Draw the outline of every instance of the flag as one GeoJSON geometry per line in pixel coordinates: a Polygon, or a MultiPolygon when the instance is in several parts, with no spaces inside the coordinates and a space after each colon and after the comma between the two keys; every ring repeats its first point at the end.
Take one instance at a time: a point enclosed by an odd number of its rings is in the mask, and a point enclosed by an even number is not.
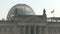
{"type": "Polygon", "coordinates": [[[53,11],[50,13],[54,13],[54,9],[53,11]]]}

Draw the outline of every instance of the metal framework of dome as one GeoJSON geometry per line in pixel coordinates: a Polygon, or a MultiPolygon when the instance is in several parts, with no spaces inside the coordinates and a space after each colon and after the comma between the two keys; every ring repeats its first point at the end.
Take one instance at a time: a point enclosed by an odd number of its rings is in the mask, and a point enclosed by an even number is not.
{"type": "Polygon", "coordinates": [[[35,14],[31,7],[25,4],[18,4],[14,6],[13,6],[8,13],[7,17],[9,20],[9,18],[14,16],[17,15],[35,15],[35,14]]]}

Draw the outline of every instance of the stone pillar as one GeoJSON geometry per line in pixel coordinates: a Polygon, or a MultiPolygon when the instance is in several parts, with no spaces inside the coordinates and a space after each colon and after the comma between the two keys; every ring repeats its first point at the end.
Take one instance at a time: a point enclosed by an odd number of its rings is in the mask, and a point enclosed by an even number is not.
{"type": "Polygon", "coordinates": [[[40,26],[40,34],[42,34],[42,26],[40,26]]]}
{"type": "Polygon", "coordinates": [[[26,26],[24,26],[24,34],[25,34],[26,28],[26,26]]]}
{"type": "Polygon", "coordinates": [[[31,34],[31,26],[29,26],[29,31],[28,29],[29,33],[30,34],[31,34]]]}
{"type": "Polygon", "coordinates": [[[45,26],[44,26],[42,26],[42,34],[48,34],[46,33],[47,31],[45,26]]]}
{"type": "Polygon", "coordinates": [[[14,34],[17,34],[17,28],[15,23],[14,34]]]}
{"type": "Polygon", "coordinates": [[[38,26],[35,26],[34,29],[34,34],[36,34],[36,27],[38,26]]]}
{"type": "Polygon", "coordinates": [[[48,34],[48,27],[46,25],[46,34],[48,34]]]}
{"type": "Polygon", "coordinates": [[[20,27],[21,29],[20,25],[18,29],[18,34],[20,34],[20,27]]]}
{"type": "Polygon", "coordinates": [[[20,34],[24,34],[24,26],[21,25],[20,32],[20,34]]]}
{"type": "Polygon", "coordinates": [[[19,26],[19,34],[22,32],[20,32],[21,30],[21,26],[19,26]]]}
{"type": "Polygon", "coordinates": [[[42,33],[41,32],[41,29],[39,25],[38,27],[38,34],[42,33]]]}

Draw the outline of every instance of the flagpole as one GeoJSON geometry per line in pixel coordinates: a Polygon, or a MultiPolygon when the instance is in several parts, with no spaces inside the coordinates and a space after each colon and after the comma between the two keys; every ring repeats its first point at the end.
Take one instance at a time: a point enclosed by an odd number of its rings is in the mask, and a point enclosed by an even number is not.
{"type": "Polygon", "coordinates": [[[53,17],[55,17],[55,11],[53,14],[53,17]]]}

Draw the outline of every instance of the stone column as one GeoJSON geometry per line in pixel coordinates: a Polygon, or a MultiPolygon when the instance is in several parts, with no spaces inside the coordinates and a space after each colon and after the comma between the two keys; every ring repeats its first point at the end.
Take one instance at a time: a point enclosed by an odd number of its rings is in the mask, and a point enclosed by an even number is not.
{"type": "Polygon", "coordinates": [[[42,33],[41,32],[41,28],[42,27],[38,26],[38,34],[42,33]]]}
{"type": "Polygon", "coordinates": [[[24,26],[24,34],[25,34],[26,26],[24,26]]]}
{"type": "Polygon", "coordinates": [[[29,26],[29,31],[28,29],[29,33],[30,34],[31,34],[31,26],[29,26]]]}
{"type": "Polygon", "coordinates": [[[24,34],[24,26],[19,26],[21,27],[20,30],[20,34],[24,34]]]}
{"type": "Polygon", "coordinates": [[[47,31],[45,26],[42,26],[42,34],[47,34],[47,31]]]}
{"type": "Polygon", "coordinates": [[[22,32],[20,32],[21,30],[21,26],[19,26],[19,34],[22,32]]]}
{"type": "Polygon", "coordinates": [[[17,34],[17,28],[15,23],[14,34],[17,34]]]}
{"type": "Polygon", "coordinates": [[[38,26],[35,26],[34,29],[34,34],[36,34],[36,27],[38,26]]]}
{"type": "Polygon", "coordinates": [[[40,34],[42,34],[42,26],[40,26],[40,34]]]}
{"type": "Polygon", "coordinates": [[[46,26],[46,34],[48,34],[48,26],[46,26]]]}
{"type": "Polygon", "coordinates": [[[21,29],[20,31],[21,27],[19,26],[18,30],[18,34],[20,34],[20,33],[21,29]]]}

